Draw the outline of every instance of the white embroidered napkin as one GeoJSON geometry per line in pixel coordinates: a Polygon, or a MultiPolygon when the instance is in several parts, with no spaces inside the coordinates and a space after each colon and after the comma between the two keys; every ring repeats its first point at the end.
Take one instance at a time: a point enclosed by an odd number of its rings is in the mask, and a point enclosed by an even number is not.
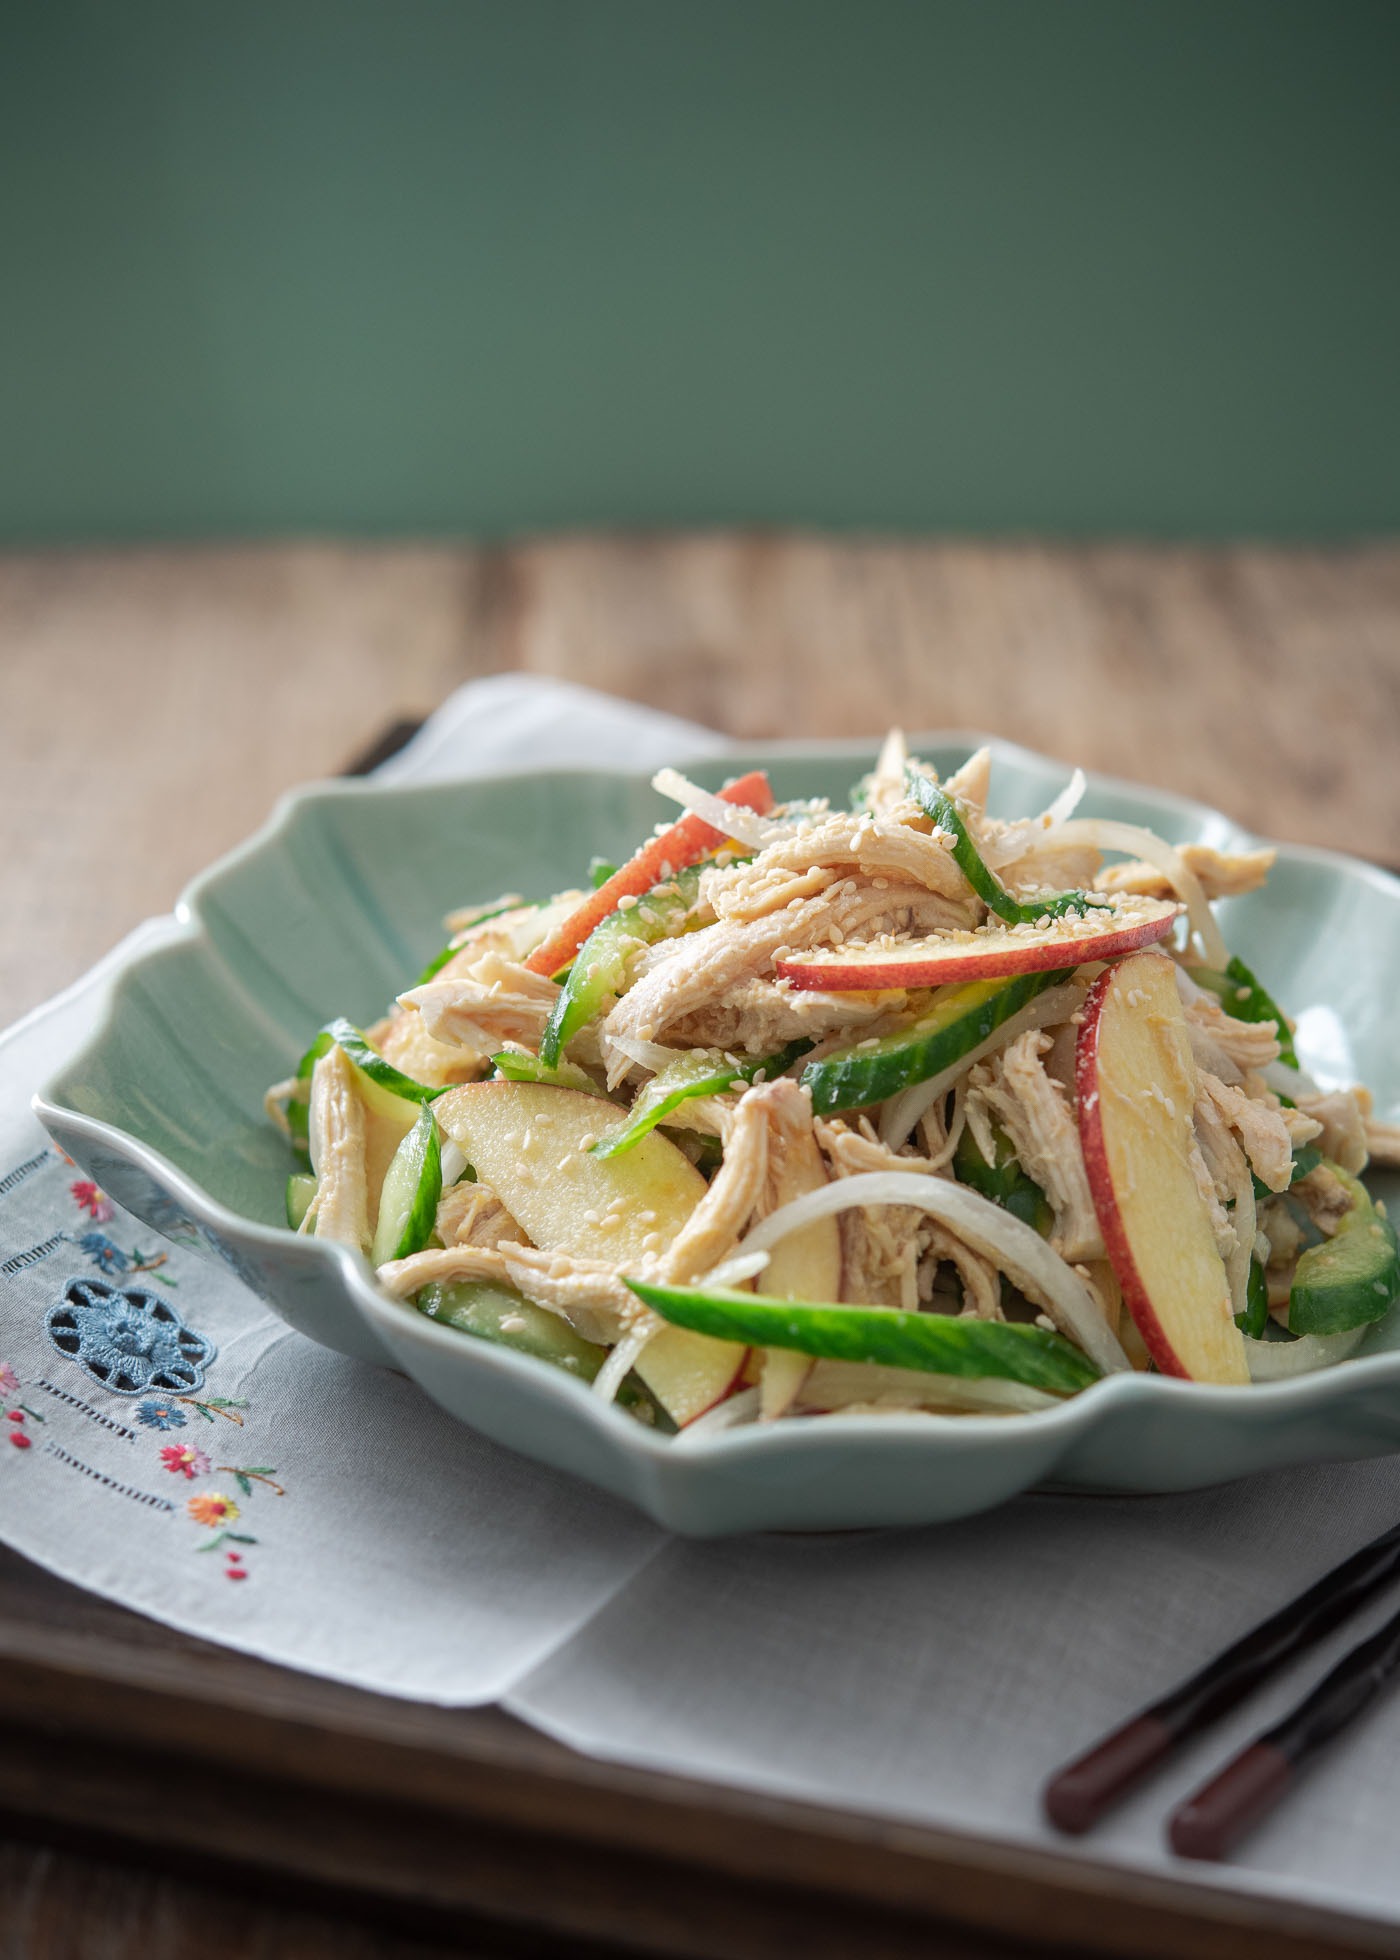
{"type": "MultiPolygon", "coordinates": [[[[225,1273],[115,1214],[55,1155],[26,1111],[29,1090],[87,1031],[100,970],[0,1044],[0,1538],[65,1577],[195,1634],[369,1688],[460,1704],[498,1698],[526,1719],[597,1755],[1065,1850],[1038,1818],[1038,1786],[1065,1756],[1166,1687],[1400,1514],[1400,1459],[1303,1470],[1177,1499],[1028,1498],[983,1517],[928,1531],[693,1544],[670,1540],[620,1505],[471,1436],[395,1376],[324,1353],[285,1331],[225,1273]],[[180,1314],[197,1385],[120,1397],[101,1387],[45,1324],[72,1282],[121,1285],[180,1314]]],[[[1393,1819],[1400,1796],[1400,1697],[1374,1714],[1223,1870],[1190,1867],[1194,1879],[1400,1919],[1393,1819]]],[[[464,688],[382,775],[408,781],[510,764],[653,763],[718,745],[713,735],[574,688],[506,676],[464,688]]],[[[1070,1853],[1174,1872],[1160,1828],[1169,1805],[1293,1699],[1394,1601],[1333,1637],[1070,1853]]],[[[155,1353],[147,1307],[125,1331],[94,1293],[89,1355],[155,1353]]],[[[145,927],[103,964],[120,963],[165,927],[145,927]]]]}

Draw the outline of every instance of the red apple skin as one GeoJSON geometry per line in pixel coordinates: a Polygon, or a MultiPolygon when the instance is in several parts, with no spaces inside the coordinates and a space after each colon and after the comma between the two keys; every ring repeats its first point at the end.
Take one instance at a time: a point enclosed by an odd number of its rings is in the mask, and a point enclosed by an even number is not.
{"type": "Polygon", "coordinates": [[[1137,1269],[1110,1182],[1098,1084],[1098,1044],[1103,1008],[1112,971],[1099,975],[1087,995],[1076,1047],[1075,1074],[1078,1123],[1088,1181],[1108,1256],[1132,1318],[1154,1363],[1162,1372],[1187,1380],[1189,1375],[1172,1348],[1137,1269]]]}
{"type": "MultiPolygon", "coordinates": [[[[1212,1379],[1194,1375],[1178,1354],[1158,1312],[1136,1260],[1114,1187],[1102,1113],[1100,1040],[1106,1003],[1113,988],[1132,984],[1127,974],[1141,961],[1127,961],[1102,973],[1092,986],[1085,1003],[1077,1044],[1075,1069],[1078,1124],[1088,1183],[1109,1259],[1120,1286],[1123,1299],[1153,1361],[1162,1372],[1182,1379],[1212,1379]]],[[[1154,962],[1162,956],[1145,955],[1154,962]]]]}
{"type": "Polygon", "coordinates": [[[1042,938],[998,941],[979,950],[962,942],[930,956],[902,959],[892,952],[888,964],[854,963],[843,966],[837,958],[806,962],[799,956],[777,962],[775,974],[796,989],[836,992],[912,989],[1071,967],[1086,962],[1113,958],[1161,941],[1171,931],[1178,913],[1174,906],[1158,917],[1115,928],[1096,937],[1086,936],[1067,941],[1047,931],[1042,938]]]}

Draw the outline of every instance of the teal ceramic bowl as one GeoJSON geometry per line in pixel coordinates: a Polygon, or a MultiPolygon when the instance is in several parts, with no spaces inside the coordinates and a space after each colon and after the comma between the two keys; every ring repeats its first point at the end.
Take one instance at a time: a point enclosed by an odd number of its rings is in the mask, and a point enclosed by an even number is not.
{"type": "MultiPolygon", "coordinates": [[[[545,1363],[453,1333],[381,1293],[365,1260],[341,1246],[296,1237],[281,1224],[287,1150],[262,1114],[263,1087],[290,1072],[315,1029],[336,1012],[371,1021],[439,946],[443,911],[511,888],[542,895],[577,880],[590,854],[624,855],[666,811],[643,775],[565,772],[483,778],[429,787],[319,786],[289,798],[260,834],[197,881],[181,902],[172,936],[113,980],[99,1033],[35,1099],[52,1137],[124,1206],[158,1229],[180,1222],[301,1334],[367,1361],[402,1370],[454,1416],[497,1441],[626,1497],[663,1525],[688,1534],[919,1524],[977,1512],[1041,1482],[1115,1492],[1176,1492],[1289,1465],[1400,1450],[1400,1313],[1373,1329],[1358,1357],[1308,1379],[1238,1390],[1147,1376],[1115,1376],[1050,1412],[1010,1417],[835,1416],[690,1439],[658,1437],[545,1363]]],[[[1227,938],[1298,1016],[1301,1059],[1322,1081],[1367,1080],[1383,1115],[1400,1113],[1400,1044],[1395,1040],[1393,975],[1400,970],[1400,880],[1328,852],[1283,847],[1269,888],[1221,908],[1227,938]]],[[[844,795],[873,757],[853,746],[751,750],[691,765],[694,777],[715,787],[741,763],[768,765],[778,796],[844,795]]],[[[1162,793],[1092,778],[1083,811],[1146,824],[1170,838],[1238,848],[1254,841],[1218,813],[1162,793]]],[[[1009,815],[1043,807],[1065,783],[1064,766],[995,741],[995,809],[1009,815]]],[[[917,746],[946,771],[964,758],[978,737],[930,737],[917,746]]]]}

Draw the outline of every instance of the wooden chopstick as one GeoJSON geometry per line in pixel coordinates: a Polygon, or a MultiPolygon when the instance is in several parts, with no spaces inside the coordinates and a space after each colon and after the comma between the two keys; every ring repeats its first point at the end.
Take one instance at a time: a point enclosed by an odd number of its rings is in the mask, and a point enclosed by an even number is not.
{"type": "Polygon", "coordinates": [[[1169,1819],[1169,1838],[1175,1852],[1196,1859],[1222,1859],[1244,1834],[1255,1826],[1289,1790],[1297,1775],[1337,1734],[1361,1717],[1400,1670],[1400,1617],[1398,1613],[1375,1634],[1352,1649],[1310,1694],[1280,1722],[1259,1736],[1178,1808],[1169,1819]]]}
{"type": "Polygon", "coordinates": [[[1044,1789],[1046,1815],[1060,1830],[1075,1834],[1085,1831],[1176,1749],[1234,1707],[1283,1664],[1344,1621],[1400,1573],[1400,1528],[1398,1524],[1362,1548],[1180,1685],[1058,1771],[1044,1789]]]}

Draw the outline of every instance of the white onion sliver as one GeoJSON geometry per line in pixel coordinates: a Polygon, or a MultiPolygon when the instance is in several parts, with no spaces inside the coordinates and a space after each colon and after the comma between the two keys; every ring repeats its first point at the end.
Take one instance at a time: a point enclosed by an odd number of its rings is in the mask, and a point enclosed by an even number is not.
{"type": "Polygon", "coordinates": [[[467,1168],[468,1160],[460,1145],[450,1138],[440,1139],[440,1162],[442,1186],[445,1190],[459,1181],[467,1168]]]}
{"type": "Polygon", "coordinates": [[[785,834],[788,827],[780,822],[776,824],[743,806],[732,804],[692,783],[673,768],[667,767],[658,771],[652,779],[652,786],[661,794],[677,802],[724,835],[735,839],[755,849],[760,849],[779,835],[785,834]]]}
{"type": "Polygon", "coordinates": [[[1190,926],[1199,943],[1206,965],[1223,972],[1230,956],[1199,880],[1182,858],[1177,848],[1147,829],[1112,819],[1076,819],[1058,827],[1056,843],[1081,843],[1143,859],[1163,873],[1188,911],[1190,926]]]}
{"type": "Polygon", "coordinates": [[[734,1394],[707,1411],[680,1431],[673,1441],[672,1448],[740,1426],[755,1422],[758,1417],[760,1394],[758,1387],[751,1387],[734,1394]]]}
{"type": "Polygon", "coordinates": [[[629,1062],[657,1073],[683,1059],[684,1051],[631,1037],[605,1032],[604,1039],[609,1048],[622,1054],[629,1062]]]}
{"type": "Polygon", "coordinates": [[[1059,1406],[1062,1399],[1018,1382],[992,1377],[960,1377],[874,1364],[818,1360],[797,1396],[800,1407],[820,1413],[833,1413],[852,1405],[874,1404],[892,1409],[946,1409],[996,1413],[1027,1413],[1059,1406]]]}
{"type": "Polygon", "coordinates": [[[1287,1380],[1326,1368],[1350,1357],[1367,1333],[1368,1325],[1332,1335],[1310,1335],[1287,1341],[1256,1340],[1247,1338],[1244,1344],[1251,1382],[1262,1383],[1287,1380]]]}
{"type": "Polygon", "coordinates": [[[611,1350],[592,1383],[593,1392],[606,1402],[612,1402],[626,1376],[644,1349],[660,1330],[662,1323],[655,1320],[648,1321],[628,1331],[611,1350]]]}
{"type": "Polygon", "coordinates": [[[951,1181],[919,1173],[882,1171],[858,1174],[821,1187],[779,1208],[750,1232],[736,1249],[736,1257],[771,1248],[794,1230],[847,1208],[892,1205],[922,1210],[939,1219],[976,1250],[986,1253],[1026,1294],[1045,1307],[1053,1321],[1106,1373],[1129,1369],[1129,1361],[1085,1284],[1034,1230],[990,1200],[951,1181]]]}
{"type": "Polygon", "coordinates": [[[1290,1097],[1294,1102],[1302,1095],[1321,1094],[1319,1086],[1306,1070],[1293,1068],[1281,1060],[1276,1060],[1265,1065],[1260,1072],[1268,1088],[1276,1094],[1290,1097]]]}
{"type": "Polygon", "coordinates": [[[707,1288],[733,1289],[760,1275],[769,1266],[771,1254],[759,1251],[740,1257],[731,1257],[715,1267],[697,1284],[707,1288]]]}
{"type": "Polygon", "coordinates": [[[1052,801],[1043,814],[1040,820],[1046,831],[1056,830],[1071,817],[1086,791],[1087,783],[1082,768],[1076,768],[1066,786],[1052,801]]]}
{"type": "Polygon", "coordinates": [[[880,1141],[895,1151],[906,1142],[927,1110],[977,1062],[1026,1031],[1065,1019],[1081,1004],[1078,992],[1067,984],[1045,991],[945,1070],[910,1087],[889,1100],[880,1124],[880,1141]]]}

